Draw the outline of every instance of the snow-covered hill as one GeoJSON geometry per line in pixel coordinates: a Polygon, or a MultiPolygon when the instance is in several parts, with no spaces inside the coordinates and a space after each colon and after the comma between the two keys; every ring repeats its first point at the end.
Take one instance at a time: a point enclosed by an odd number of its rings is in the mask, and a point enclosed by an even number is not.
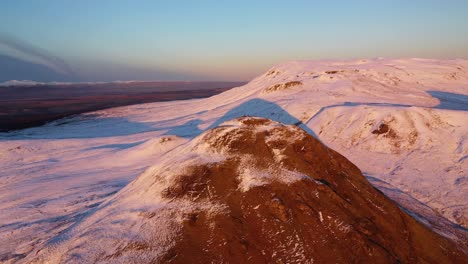
{"type": "Polygon", "coordinates": [[[96,209],[94,213],[52,239],[55,243],[27,257],[25,261],[35,263],[228,263],[397,263],[453,263],[463,261],[466,255],[454,242],[437,234],[412,218],[369,184],[356,166],[339,154],[326,147],[306,132],[294,125],[285,125],[263,118],[243,117],[225,122],[166,154],[151,167],[117,194],[96,209]]]}
{"type": "Polygon", "coordinates": [[[465,238],[467,232],[453,223],[468,227],[468,158],[468,60],[443,60],[408,59],[402,60],[374,59],[342,62],[332,61],[296,61],[278,65],[245,85],[206,99],[136,105],[105,110],[56,121],[45,126],[0,134],[0,241],[10,241],[0,248],[0,255],[5,259],[21,259],[24,255],[53,242],[57,235],[88,215],[103,202],[170,151],[209,129],[234,118],[246,115],[263,117],[288,124],[297,124],[328,146],[342,154],[358,166],[373,184],[429,225],[448,236],[465,238]]]}

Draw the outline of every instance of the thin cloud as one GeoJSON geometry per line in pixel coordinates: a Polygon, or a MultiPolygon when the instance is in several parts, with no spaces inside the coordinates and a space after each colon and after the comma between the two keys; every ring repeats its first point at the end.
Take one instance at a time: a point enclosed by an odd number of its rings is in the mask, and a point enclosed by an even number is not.
{"type": "Polygon", "coordinates": [[[46,51],[34,46],[27,43],[13,36],[5,34],[0,34],[0,49],[3,45],[3,47],[17,54],[8,54],[14,56],[16,55],[28,61],[38,63],[48,67],[58,73],[68,75],[73,75],[73,72],[71,68],[65,61],[58,57],[51,54],[46,51]]]}

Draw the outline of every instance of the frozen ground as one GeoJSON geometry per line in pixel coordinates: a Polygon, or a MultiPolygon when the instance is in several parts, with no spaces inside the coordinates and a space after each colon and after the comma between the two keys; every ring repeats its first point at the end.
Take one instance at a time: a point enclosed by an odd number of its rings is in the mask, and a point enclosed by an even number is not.
{"type": "Polygon", "coordinates": [[[0,134],[0,259],[13,261],[53,243],[62,235],[147,168],[156,163],[161,155],[188,141],[202,132],[223,122],[244,115],[264,117],[289,124],[297,124],[329,146],[344,155],[359,167],[372,183],[424,222],[445,235],[460,238],[466,237],[468,198],[468,60],[433,60],[411,59],[399,60],[375,59],[343,62],[329,61],[298,61],[278,65],[245,85],[206,99],[146,104],[110,109],[53,122],[45,126],[0,134]]]}

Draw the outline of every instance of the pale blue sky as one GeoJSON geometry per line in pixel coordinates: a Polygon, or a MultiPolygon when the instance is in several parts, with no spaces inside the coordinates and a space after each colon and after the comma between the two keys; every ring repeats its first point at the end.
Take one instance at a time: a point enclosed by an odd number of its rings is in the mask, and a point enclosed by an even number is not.
{"type": "Polygon", "coordinates": [[[274,0],[264,1],[186,1],[174,0],[170,1],[66,0],[6,0],[0,2],[0,53],[40,63],[53,68],[62,67],[56,61],[65,62],[72,70],[70,80],[106,81],[119,79],[172,80],[247,80],[279,62],[300,59],[340,59],[382,57],[468,58],[468,0],[436,1],[432,0],[356,1],[278,1],[274,0]],[[18,52],[14,43],[29,47],[18,52]],[[38,53],[45,54],[39,60],[32,58],[38,53]],[[36,50],[35,54],[25,54],[31,50],[36,50]]]}

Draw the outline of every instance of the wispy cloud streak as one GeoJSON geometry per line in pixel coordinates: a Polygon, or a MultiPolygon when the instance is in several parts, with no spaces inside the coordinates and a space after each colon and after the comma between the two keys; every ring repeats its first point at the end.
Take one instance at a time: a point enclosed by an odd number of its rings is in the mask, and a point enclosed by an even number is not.
{"type": "Polygon", "coordinates": [[[29,44],[13,36],[6,34],[0,34],[0,50],[3,46],[4,49],[11,51],[16,54],[7,54],[13,56],[18,56],[26,60],[47,66],[56,72],[67,75],[73,75],[73,72],[71,68],[65,61],[58,57],[53,55],[48,52],[44,50],[29,44]]]}

